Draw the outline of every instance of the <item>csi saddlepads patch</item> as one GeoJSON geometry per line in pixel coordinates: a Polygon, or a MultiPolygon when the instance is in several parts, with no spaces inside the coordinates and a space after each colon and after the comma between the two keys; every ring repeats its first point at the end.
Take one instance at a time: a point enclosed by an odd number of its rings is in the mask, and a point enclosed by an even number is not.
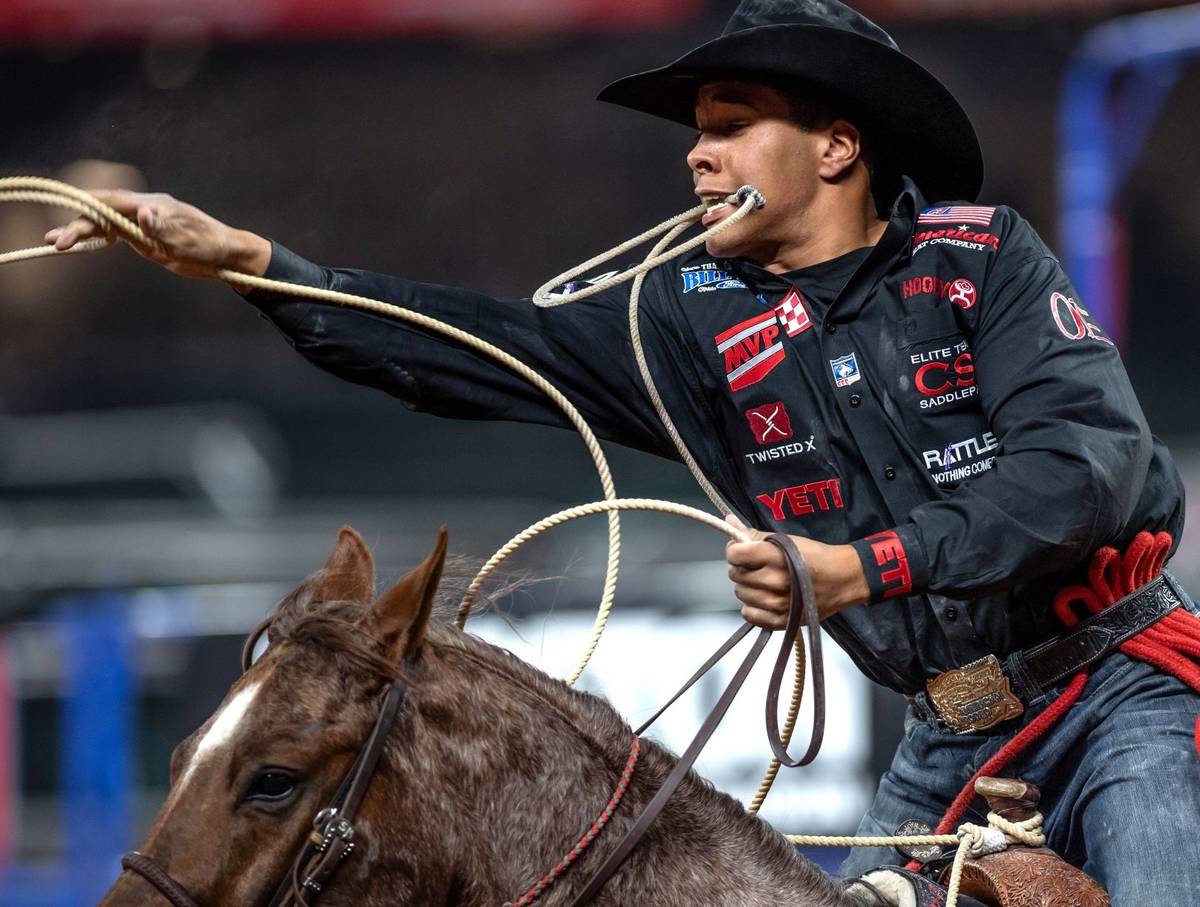
{"type": "Polygon", "coordinates": [[[750,428],[758,444],[766,449],[743,454],[750,463],[764,463],[802,453],[815,452],[815,435],[811,435],[807,441],[784,442],[793,437],[793,431],[787,410],[781,400],[746,410],[745,414],[750,428]]]}
{"type": "Polygon", "coordinates": [[[977,288],[973,282],[965,278],[946,280],[936,276],[920,276],[905,280],[902,284],[902,297],[905,301],[923,296],[930,295],[936,298],[947,299],[967,311],[974,306],[977,300],[977,288]]]}
{"type": "Polygon", "coordinates": [[[939,485],[956,482],[988,471],[993,467],[995,456],[990,454],[999,448],[998,440],[992,432],[985,431],[980,436],[949,443],[942,449],[927,450],[923,452],[924,463],[934,481],[939,485]]]}
{"type": "Polygon", "coordinates": [[[803,517],[818,511],[840,510],[845,508],[838,477],[824,480],[781,488],[773,492],[757,495],[757,500],[767,508],[774,520],[781,521],[786,518],[785,509],[793,517],[803,517]]]}
{"type": "Polygon", "coordinates": [[[971,230],[965,223],[957,227],[919,231],[913,237],[913,255],[932,245],[948,245],[973,251],[997,251],[1000,243],[999,237],[989,232],[971,230]]]}
{"type": "Polygon", "coordinates": [[[723,357],[724,370],[731,390],[737,392],[760,381],[785,359],[785,350],[780,340],[780,327],[776,314],[772,310],[739,323],[714,337],[717,350],[723,357]]]}
{"type": "Polygon", "coordinates": [[[917,225],[933,225],[937,224],[990,226],[995,212],[995,207],[970,206],[946,206],[926,209],[918,217],[917,225]]]}
{"type": "Polygon", "coordinates": [[[914,386],[920,395],[919,406],[922,410],[935,411],[949,405],[975,396],[977,391],[972,353],[966,341],[959,341],[941,347],[910,354],[910,365],[915,367],[912,380],[914,386]]]}
{"type": "Polygon", "coordinates": [[[746,283],[734,277],[728,272],[717,267],[714,262],[707,262],[702,264],[683,267],[679,270],[682,281],[682,292],[686,294],[696,291],[704,293],[720,290],[739,289],[746,289],[746,283]]]}
{"type": "Polygon", "coordinates": [[[1059,292],[1053,292],[1050,298],[1051,312],[1059,330],[1069,340],[1075,341],[1089,338],[1110,345],[1114,345],[1112,341],[1104,335],[1100,327],[1089,320],[1091,316],[1079,303],[1059,292]]]}

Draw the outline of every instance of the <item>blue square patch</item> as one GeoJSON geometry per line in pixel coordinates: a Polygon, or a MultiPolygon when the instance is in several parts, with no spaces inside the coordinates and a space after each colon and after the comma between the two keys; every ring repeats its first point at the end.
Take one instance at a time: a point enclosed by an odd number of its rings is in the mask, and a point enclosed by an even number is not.
{"type": "Polygon", "coordinates": [[[861,380],[861,375],[855,354],[851,354],[830,361],[831,366],[837,387],[845,387],[861,380]]]}

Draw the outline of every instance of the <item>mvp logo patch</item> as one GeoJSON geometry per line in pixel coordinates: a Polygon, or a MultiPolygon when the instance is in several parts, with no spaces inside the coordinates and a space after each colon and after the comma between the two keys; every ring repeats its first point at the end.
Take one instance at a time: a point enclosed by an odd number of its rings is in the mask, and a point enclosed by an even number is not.
{"type": "Polygon", "coordinates": [[[771,311],[742,322],[717,335],[714,339],[719,353],[723,356],[724,368],[731,390],[736,392],[759,382],[785,359],[785,351],[780,339],[781,329],[775,312],[771,311]]]}

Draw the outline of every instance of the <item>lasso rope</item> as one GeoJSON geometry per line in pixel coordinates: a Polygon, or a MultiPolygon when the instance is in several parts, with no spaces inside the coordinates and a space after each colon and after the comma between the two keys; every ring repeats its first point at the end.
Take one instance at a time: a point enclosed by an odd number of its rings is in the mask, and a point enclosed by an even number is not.
{"type": "MultiPolygon", "coordinates": [[[[638,321],[638,300],[646,272],[695,248],[739,222],[753,210],[766,204],[762,194],[746,185],[727,200],[740,204],[736,211],[711,228],[672,249],[664,250],[680,233],[703,216],[707,206],[700,205],[674,217],[552,279],[534,292],[534,303],[544,307],[579,301],[632,279],[629,320],[635,358],[654,407],[686,465],[717,509],[728,516],[731,510],[705,476],[671,420],[658,393],[643,352],[638,321]],[[570,295],[551,296],[549,290],[662,234],[641,264],[570,295]]],[[[593,431],[573,405],[545,378],[501,349],[451,325],[415,311],[363,296],[270,280],[226,269],[212,269],[209,276],[236,286],[278,292],[325,301],[394,317],[446,336],[482,352],[505,365],[546,394],[560,408],[583,439],[595,465],[606,502],[617,499],[608,464],[593,431]]],[[[132,221],[88,193],[61,182],[37,177],[0,178],[0,201],[31,202],[67,207],[89,218],[106,233],[106,239],[85,240],[70,251],[83,251],[106,247],[118,237],[143,248],[161,252],[161,246],[132,221]]],[[[608,560],[602,597],[583,653],[564,680],[573,686],[595,653],[612,610],[619,569],[620,541],[619,509],[605,508],[608,519],[608,560]]],[[[457,625],[463,628],[479,590],[498,564],[545,528],[519,534],[492,556],[472,581],[458,609],[457,625]]],[[[782,735],[785,747],[794,732],[803,693],[803,675],[797,672],[782,735]]],[[[748,809],[757,813],[770,790],[780,767],[773,757],[748,809]]],[[[47,245],[0,255],[0,263],[64,254],[47,245]]],[[[800,665],[802,640],[797,641],[796,664],[800,665]]],[[[748,535],[729,533],[737,540],[748,541],[748,535]]],[[[693,514],[672,510],[670,505],[664,510],[695,518],[693,514]]]]}
{"type": "MultiPolygon", "coordinates": [[[[632,350],[645,388],[655,410],[681,458],[701,488],[717,510],[727,517],[733,511],[701,469],[676,427],[659,393],[642,346],[639,317],[639,298],[646,274],[654,268],[700,245],[712,235],[730,227],[748,214],[751,209],[765,207],[766,199],[752,186],[744,185],[728,199],[727,204],[740,199],[741,207],[712,230],[666,252],[661,251],[706,210],[704,205],[677,216],[553,278],[534,293],[533,302],[540,307],[552,307],[580,301],[618,285],[632,276],[633,280],[629,298],[628,317],[632,350]],[[647,242],[660,233],[664,234],[639,265],[570,294],[552,295],[549,291],[647,242]]],[[[803,639],[798,638],[794,649],[795,669],[792,693],[781,736],[785,749],[793,736],[803,697],[804,675],[803,639]]],[[[778,774],[781,761],[773,756],[747,810],[756,814],[768,795],[778,774]]]]}
{"type": "MultiPolygon", "coordinates": [[[[573,684],[592,657],[611,610],[619,568],[620,535],[619,511],[626,509],[667,512],[697,520],[739,541],[749,540],[748,534],[700,510],[665,501],[617,498],[605,456],[589,425],[567,398],[538,373],[498,347],[460,329],[427,315],[365,296],[293,284],[214,267],[207,276],[237,286],[319,300],[397,318],[469,346],[500,362],[549,396],[583,438],[600,478],[605,501],[574,507],[542,520],[512,538],[493,555],[473,580],[459,608],[458,624],[463,625],[480,587],[493,570],[519,546],[546,529],[576,517],[605,512],[609,523],[609,550],[604,590],[585,652],[565,681],[573,684]]],[[[729,198],[729,203],[739,202],[738,210],[707,231],[673,249],[663,250],[675,237],[704,214],[705,206],[693,208],[553,279],[534,294],[534,303],[545,306],[577,301],[632,279],[629,319],[637,362],[651,399],[679,452],[703,489],[720,511],[729,515],[730,509],[704,476],[662,405],[641,348],[637,314],[637,300],[646,273],[728,229],[764,203],[760,193],[748,186],[729,198]],[[587,270],[664,233],[642,264],[568,296],[549,296],[548,291],[587,270]]],[[[161,255],[163,247],[132,221],[88,193],[62,182],[36,177],[0,178],[0,202],[30,202],[66,208],[87,217],[105,233],[105,237],[78,242],[69,252],[90,251],[112,245],[117,238],[161,255]]],[[[966,824],[954,835],[872,837],[784,836],[793,843],[817,846],[888,846],[906,842],[916,844],[961,844],[951,876],[951,895],[946,907],[954,907],[961,864],[986,836],[979,827],[966,824]]],[[[45,245],[0,254],[0,264],[70,253],[45,245]]],[[[798,674],[782,737],[789,742],[799,709],[803,678],[798,674]]],[[[770,788],[779,767],[774,759],[749,809],[756,812],[770,788]]],[[[1004,833],[1023,843],[1029,842],[1007,828],[1004,833]]]]}
{"type": "MultiPolygon", "coordinates": [[[[559,408],[582,437],[599,476],[605,501],[617,499],[608,463],[592,430],[571,402],[540,374],[498,347],[460,329],[425,314],[360,295],[287,283],[228,270],[213,268],[207,276],[236,286],[320,300],[400,319],[449,338],[477,350],[503,364],[546,394],[559,408]]],[[[32,202],[67,208],[87,217],[106,233],[106,240],[91,240],[81,244],[91,250],[109,245],[117,238],[160,254],[161,246],[130,219],[88,193],[59,181],[35,177],[0,178],[0,202],[32,202]]],[[[565,679],[573,685],[587,665],[599,643],[612,608],[619,569],[620,543],[619,507],[608,510],[608,554],[604,586],[597,615],[582,656],[565,679]]],[[[0,264],[64,254],[47,245],[0,255],[0,264]]],[[[691,222],[701,217],[703,207],[693,209],[642,235],[651,237],[684,221],[691,222]]],[[[753,200],[747,200],[737,213],[701,236],[702,240],[728,227],[738,214],[746,215],[753,200]]],[[[469,595],[477,593],[478,583],[473,582],[469,595]]]]}

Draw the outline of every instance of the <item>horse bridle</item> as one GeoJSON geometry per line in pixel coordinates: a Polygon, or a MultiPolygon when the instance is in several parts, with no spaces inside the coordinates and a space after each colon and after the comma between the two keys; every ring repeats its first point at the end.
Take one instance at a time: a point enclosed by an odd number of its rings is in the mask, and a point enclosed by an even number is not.
{"type": "MultiPolygon", "coordinates": [[[[822,743],[825,713],[824,683],[819,620],[813,587],[801,553],[786,534],[773,534],[764,538],[782,551],[792,584],[788,619],[769,685],[766,709],[767,736],[774,756],[783,766],[798,767],[813,761],[822,743]],[[803,627],[807,627],[813,674],[814,716],[809,746],[802,757],[792,759],[779,732],[778,699],[790,654],[803,627]]],[[[269,903],[269,907],[311,907],[342,860],[354,850],[356,830],[353,823],[376,768],[385,743],[407,692],[404,683],[398,678],[389,685],[374,727],[329,805],[314,816],[313,829],[269,903]]],[[[591,901],[634,849],[680,785],[726,713],[764,649],[772,631],[763,628],[696,735],[654,796],[579,894],[571,902],[571,907],[579,907],[591,901]]],[[[150,856],[134,851],[121,857],[122,868],[140,875],[175,907],[201,907],[179,883],[150,856]]],[[[634,733],[638,736],[741,641],[754,628],[745,622],[661,708],[634,733]]],[[[255,644],[272,620],[268,617],[251,632],[243,650],[243,670],[248,670],[255,644]]],[[[796,648],[800,656],[797,672],[805,673],[804,649],[796,648]]]]}
{"type": "MultiPolygon", "coordinates": [[[[332,801],[314,816],[312,829],[291,867],[269,902],[269,907],[310,907],[343,859],[354,850],[356,831],[353,823],[373,776],[389,733],[406,696],[406,688],[402,680],[396,678],[389,685],[373,728],[341,783],[332,801]]],[[[200,907],[181,884],[174,880],[163,867],[147,855],[135,851],[122,855],[122,868],[139,874],[175,907],[200,907]]],[[[255,645],[262,634],[267,631],[273,618],[267,618],[255,627],[247,639],[242,652],[243,673],[250,668],[255,645]]],[[[405,667],[412,667],[415,659],[410,655],[404,662],[405,667]]]]}

